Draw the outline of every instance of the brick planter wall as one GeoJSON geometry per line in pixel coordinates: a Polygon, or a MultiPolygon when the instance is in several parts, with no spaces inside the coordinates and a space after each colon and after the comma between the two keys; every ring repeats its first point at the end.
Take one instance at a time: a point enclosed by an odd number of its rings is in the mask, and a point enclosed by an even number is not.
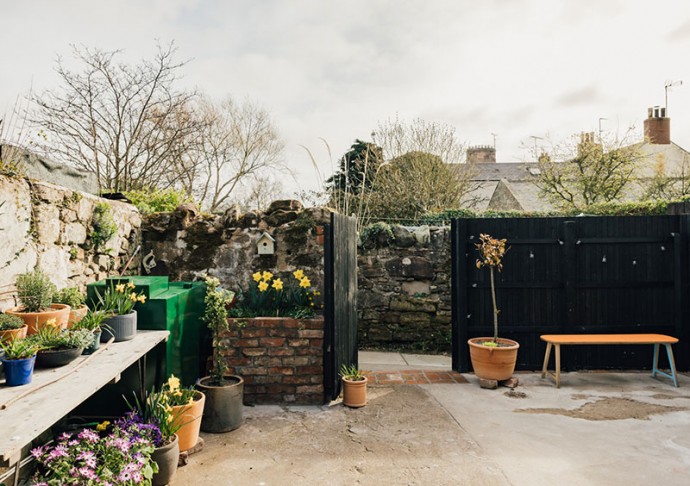
{"type": "Polygon", "coordinates": [[[226,361],[232,373],[243,377],[245,382],[244,391],[244,401],[248,404],[324,404],[323,373],[323,347],[324,319],[320,317],[311,319],[273,318],[241,318],[229,319],[230,331],[224,335],[226,347],[225,353],[226,361]]]}

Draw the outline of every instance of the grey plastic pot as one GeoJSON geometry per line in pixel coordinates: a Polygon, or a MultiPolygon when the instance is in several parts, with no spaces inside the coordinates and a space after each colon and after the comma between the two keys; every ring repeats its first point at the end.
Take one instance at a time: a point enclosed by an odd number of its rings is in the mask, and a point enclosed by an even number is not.
{"type": "Polygon", "coordinates": [[[137,328],[137,312],[133,310],[130,314],[111,316],[104,320],[102,327],[101,342],[107,342],[112,337],[114,337],[114,342],[118,342],[130,340],[136,336],[137,328]]]}
{"type": "Polygon", "coordinates": [[[152,454],[151,459],[157,463],[159,469],[158,473],[154,474],[152,478],[152,486],[163,486],[171,483],[177,470],[180,451],[179,450],[179,440],[176,434],[174,440],[170,443],[155,449],[152,454]]]}
{"type": "Polygon", "coordinates": [[[207,377],[201,378],[196,386],[198,390],[202,391],[206,396],[201,426],[201,430],[205,432],[217,433],[228,432],[236,429],[242,424],[243,406],[243,393],[244,381],[240,376],[232,375],[226,375],[227,384],[222,386],[215,386],[209,385],[211,378],[207,377]]]}

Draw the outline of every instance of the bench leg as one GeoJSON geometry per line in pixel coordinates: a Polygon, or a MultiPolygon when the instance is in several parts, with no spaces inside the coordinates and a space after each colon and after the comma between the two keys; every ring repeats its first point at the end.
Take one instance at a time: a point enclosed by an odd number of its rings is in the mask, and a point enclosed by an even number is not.
{"type": "Polygon", "coordinates": [[[548,362],[549,362],[552,345],[552,343],[548,342],[547,344],[543,365],[541,376],[541,378],[545,378],[548,368],[548,362]]]}
{"type": "Polygon", "coordinates": [[[560,375],[561,363],[560,344],[555,344],[556,369],[556,382],[557,388],[560,388],[560,375]]]}
{"type": "Polygon", "coordinates": [[[672,350],[671,344],[664,344],[666,350],[670,368],[670,374],[664,372],[659,370],[658,366],[659,352],[660,344],[656,343],[658,344],[654,344],[654,353],[653,362],[652,377],[655,378],[657,374],[668,378],[672,380],[675,387],[679,387],[678,383],[676,371],[675,362],[672,350]]]}

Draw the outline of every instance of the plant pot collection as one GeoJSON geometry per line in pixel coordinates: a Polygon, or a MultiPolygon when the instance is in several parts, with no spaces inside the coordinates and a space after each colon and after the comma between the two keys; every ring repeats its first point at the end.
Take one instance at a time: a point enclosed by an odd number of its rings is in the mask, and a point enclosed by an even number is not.
{"type": "Polygon", "coordinates": [[[22,319],[27,325],[27,335],[33,335],[51,319],[55,319],[55,324],[63,329],[67,328],[71,309],[67,304],[50,304],[50,310],[39,312],[27,312],[23,311],[23,307],[14,307],[3,311],[7,314],[16,316],[22,319]]]}

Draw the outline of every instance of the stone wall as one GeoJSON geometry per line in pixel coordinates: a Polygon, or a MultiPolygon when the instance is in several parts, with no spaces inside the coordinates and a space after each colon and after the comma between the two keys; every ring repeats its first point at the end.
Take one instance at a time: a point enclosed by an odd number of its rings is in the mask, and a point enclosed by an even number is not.
{"type": "Polygon", "coordinates": [[[324,322],[323,318],[307,319],[275,318],[257,318],[253,319],[229,319],[231,330],[224,335],[224,354],[231,373],[242,376],[245,382],[244,389],[244,401],[248,404],[306,404],[319,405],[324,402],[323,370],[323,348],[324,322]]]}
{"type": "Polygon", "coordinates": [[[450,351],[451,327],[451,261],[449,228],[427,227],[405,227],[396,225],[391,227],[392,233],[388,236],[382,233],[368,236],[364,234],[358,257],[358,286],[359,348],[395,348],[424,351],[450,351]]]}
{"type": "MultiPolygon", "coordinates": [[[[107,200],[44,182],[0,176],[0,281],[0,309],[15,305],[14,281],[17,275],[37,267],[46,272],[57,287],[76,286],[83,288],[86,284],[120,272],[140,243],[141,216],[132,205],[107,200]],[[91,236],[94,209],[98,203],[108,204],[118,231],[98,249],[94,248],[91,236]]],[[[140,261],[137,255],[129,266],[131,273],[138,273],[140,261]]]]}

